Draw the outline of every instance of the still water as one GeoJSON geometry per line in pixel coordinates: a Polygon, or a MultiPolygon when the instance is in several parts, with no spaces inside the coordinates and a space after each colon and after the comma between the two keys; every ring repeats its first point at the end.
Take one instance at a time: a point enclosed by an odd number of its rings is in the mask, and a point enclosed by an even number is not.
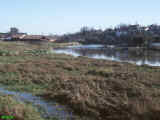
{"type": "Polygon", "coordinates": [[[81,45],[77,46],[71,46],[63,48],[58,48],[54,49],[54,52],[57,53],[61,54],[62,53],[72,55],[76,57],[81,56],[85,56],[91,58],[99,59],[103,59],[115,61],[126,62],[133,63],[139,65],[148,64],[146,65],[155,66],[160,66],[160,51],[142,50],[130,48],[128,50],[127,48],[121,49],[118,48],[113,46],[104,47],[103,45],[81,45]]]}
{"type": "Polygon", "coordinates": [[[54,117],[53,116],[61,120],[65,120],[67,119],[72,120],[72,112],[64,106],[63,105],[59,105],[59,104],[53,101],[48,101],[43,99],[43,98],[35,96],[30,93],[22,92],[10,91],[5,89],[5,87],[0,87],[0,93],[3,95],[14,95],[14,97],[17,101],[21,102],[30,103],[36,108],[39,109],[37,110],[43,109],[44,112],[42,113],[42,117],[46,118],[50,117],[54,117]]]}

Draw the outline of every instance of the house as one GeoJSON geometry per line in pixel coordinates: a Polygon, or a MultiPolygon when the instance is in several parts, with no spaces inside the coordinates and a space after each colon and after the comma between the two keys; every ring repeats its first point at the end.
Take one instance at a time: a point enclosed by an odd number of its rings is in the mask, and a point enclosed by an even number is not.
{"type": "Polygon", "coordinates": [[[149,29],[148,27],[140,27],[139,29],[141,32],[146,31],[150,30],[149,29]]]}
{"type": "Polygon", "coordinates": [[[0,39],[3,40],[8,40],[6,41],[11,40],[12,40],[12,38],[19,36],[19,37],[25,35],[27,35],[27,33],[20,33],[18,29],[16,28],[10,28],[10,31],[7,33],[0,33],[0,39]]]}
{"type": "Polygon", "coordinates": [[[129,31],[128,26],[123,25],[119,26],[121,27],[115,28],[116,36],[119,37],[122,35],[127,35],[129,31]]]}
{"type": "Polygon", "coordinates": [[[148,31],[153,34],[155,35],[159,35],[160,33],[160,26],[158,25],[153,24],[147,27],[150,29],[148,31]]]}
{"type": "Polygon", "coordinates": [[[49,42],[56,42],[58,37],[59,36],[45,36],[46,40],[47,38],[49,42]]]}
{"type": "Polygon", "coordinates": [[[119,37],[122,35],[127,35],[127,32],[125,31],[116,31],[116,36],[119,37]]]}
{"type": "Polygon", "coordinates": [[[0,33],[0,39],[2,40],[8,37],[8,33],[0,33]]]}
{"type": "Polygon", "coordinates": [[[13,41],[17,41],[30,42],[46,42],[50,40],[44,36],[40,35],[14,35],[12,38],[13,41]]]}

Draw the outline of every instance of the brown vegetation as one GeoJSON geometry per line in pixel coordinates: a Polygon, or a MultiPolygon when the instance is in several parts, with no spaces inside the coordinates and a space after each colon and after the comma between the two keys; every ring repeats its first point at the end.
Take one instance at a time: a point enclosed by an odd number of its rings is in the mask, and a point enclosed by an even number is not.
{"type": "Polygon", "coordinates": [[[41,91],[41,95],[53,101],[57,100],[59,102],[69,106],[78,114],[82,117],[86,116],[90,120],[156,120],[160,120],[160,104],[159,100],[160,96],[160,68],[156,67],[141,66],[137,66],[132,64],[115,62],[103,60],[98,60],[90,59],[85,57],[81,57],[75,58],[70,56],[64,55],[55,55],[57,54],[49,55],[38,56],[19,54],[21,55],[16,57],[10,56],[1,57],[0,62],[0,80],[1,84],[10,85],[16,87],[20,86],[24,86],[29,88],[36,89],[34,85],[40,86],[41,91]]]}
{"type": "Polygon", "coordinates": [[[159,81],[160,75],[159,73],[160,69],[152,67],[145,66],[139,67],[135,65],[124,63],[113,62],[102,60],[95,60],[83,57],[75,58],[63,55],[55,55],[51,56],[44,56],[39,59],[34,59],[21,62],[14,64],[8,64],[0,65],[0,74],[4,75],[1,81],[4,84],[12,84],[27,85],[36,84],[44,86],[44,92],[43,96],[50,99],[56,100],[73,108],[73,110],[81,116],[86,116],[91,118],[89,119],[110,120],[150,120],[155,120],[160,119],[159,112],[160,114],[160,105],[159,101],[160,91],[159,81]],[[5,74],[7,74],[10,77],[5,77],[5,74]]]}

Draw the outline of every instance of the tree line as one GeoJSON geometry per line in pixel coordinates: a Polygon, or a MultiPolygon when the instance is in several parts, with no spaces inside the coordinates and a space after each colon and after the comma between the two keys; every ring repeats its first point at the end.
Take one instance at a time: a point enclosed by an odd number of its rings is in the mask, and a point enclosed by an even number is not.
{"type": "Polygon", "coordinates": [[[151,25],[146,27],[138,25],[128,25],[122,24],[124,25],[120,25],[114,28],[108,28],[104,30],[85,27],[81,28],[81,30],[75,33],[69,34],[65,34],[59,37],[58,36],[57,42],[79,42],[83,44],[101,44],[110,45],[129,46],[135,46],[146,47],[150,45],[150,43],[155,42],[160,42],[160,26],[158,25],[151,25]]]}

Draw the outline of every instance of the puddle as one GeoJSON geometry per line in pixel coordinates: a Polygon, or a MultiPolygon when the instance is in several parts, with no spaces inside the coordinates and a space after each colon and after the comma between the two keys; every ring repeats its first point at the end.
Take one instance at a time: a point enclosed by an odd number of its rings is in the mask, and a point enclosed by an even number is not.
{"type": "Polygon", "coordinates": [[[72,112],[69,112],[70,110],[66,108],[66,107],[62,105],[58,105],[56,102],[44,100],[44,99],[40,97],[34,96],[32,94],[24,92],[17,92],[6,90],[6,89],[1,87],[0,89],[0,93],[7,95],[14,95],[15,99],[17,99],[17,101],[23,102],[27,102],[32,103],[34,107],[38,108],[42,108],[45,112],[41,115],[45,118],[52,117],[60,118],[58,119],[62,120],[68,120],[66,119],[72,120],[72,112]]]}

